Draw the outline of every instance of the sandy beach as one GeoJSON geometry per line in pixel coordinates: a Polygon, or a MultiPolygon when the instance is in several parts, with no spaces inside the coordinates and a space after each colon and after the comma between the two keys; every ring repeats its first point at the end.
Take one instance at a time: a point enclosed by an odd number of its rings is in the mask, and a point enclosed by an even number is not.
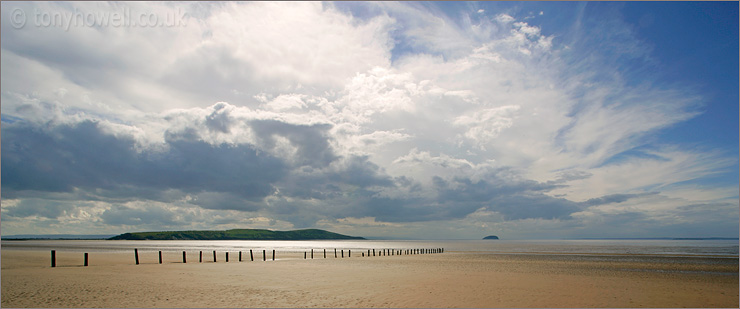
{"type": "Polygon", "coordinates": [[[90,266],[82,268],[83,252],[57,252],[57,267],[50,268],[50,252],[37,250],[2,250],[2,307],[601,307],[738,307],[738,258],[668,257],[651,257],[636,259],[630,256],[596,255],[492,254],[451,252],[411,256],[361,257],[356,253],[350,258],[285,259],[263,262],[261,256],[251,263],[247,255],[244,262],[238,262],[236,253],[232,253],[230,262],[226,263],[222,252],[217,263],[212,263],[212,255],[204,255],[204,263],[198,263],[198,252],[188,252],[188,263],[182,264],[182,252],[164,252],[164,264],[158,264],[157,252],[140,252],[141,265],[134,265],[133,253],[90,252],[90,266]]]}

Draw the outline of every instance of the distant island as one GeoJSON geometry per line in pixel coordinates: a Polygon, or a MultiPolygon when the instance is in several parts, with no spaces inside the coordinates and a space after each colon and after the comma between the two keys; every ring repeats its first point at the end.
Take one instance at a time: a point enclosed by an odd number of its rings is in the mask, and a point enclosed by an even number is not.
{"type": "Polygon", "coordinates": [[[308,229],[288,231],[274,231],[263,229],[230,229],[232,230],[175,231],[147,232],[127,233],[108,238],[110,240],[336,240],[351,239],[362,240],[366,238],[360,237],[349,236],[318,229],[308,229]]]}
{"type": "Polygon", "coordinates": [[[491,236],[487,236],[482,239],[484,240],[498,240],[499,238],[498,236],[492,235],[491,236]]]}

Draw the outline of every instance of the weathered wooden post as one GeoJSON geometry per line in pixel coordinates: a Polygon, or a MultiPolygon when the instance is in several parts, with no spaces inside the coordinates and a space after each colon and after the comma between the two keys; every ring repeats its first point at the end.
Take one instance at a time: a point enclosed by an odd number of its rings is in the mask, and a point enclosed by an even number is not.
{"type": "Polygon", "coordinates": [[[336,259],[337,257],[337,250],[338,249],[334,248],[334,253],[336,259]]]}
{"type": "Polygon", "coordinates": [[[263,261],[266,261],[266,250],[263,250],[263,261]]]}
{"type": "Polygon", "coordinates": [[[84,253],[84,266],[88,266],[88,253],[84,253]]]}
{"type": "Polygon", "coordinates": [[[364,251],[363,253],[362,251],[362,257],[366,256],[365,255],[364,251]]]}
{"type": "Polygon", "coordinates": [[[372,249],[373,255],[373,256],[377,256],[376,255],[375,249],[372,249]]]}
{"type": "Polygon", "coordinates": [[[242,253],[243,252],[239,251],[239,262],[243,261],[242,260],[242,253]]]}
{"type": "Polygon", "coordinates": [[[158,251],[159,263],[160,264],[162,264],[162,251],[158,251]]]}
{"type": "Polygon", "coordinates": [[[229,262],[229,254],[228,250],[225,254],[225,261],[228,262],[229,262]]]}
{"type": "Polygon", "coordinates": [[[341,257],[344,258],[343,249],[341,251],[341,257]]]}
{"type": "Polygon", "coordinates": [[[254,261],[252,249],[250,249],[250,260],[253,261],[254,261]]]}
{"type": "Polygon", "coordinates": [[[276,260],[275,259],[275,251],[273,248],[272,253],[272,261],[276,260]]]}
{"type": "Polygon", "coordinates": [[[312,260],[314,257],[314,251],[315,250],[311,249],[311,256],[312,260]]]}
{"type": "Polygon", "coordinates": [[[216,252],[214,249],[213,254],[213,261],[214,263],[217,262],[216,252]]]}
{"type": "Polygon", "coordinates": [[[326,249],[323,249],[323,257],[326,258],[326,249]]]}
{"type": "Polygon", "coordinates": [[[351,249],[348,249],[348,257],[351,257],[351,249]]]}
{"type": "Polygon", "coordinates": [[[186,263],[186,251],[183,251],[183,263],[186,263]]]}
{"type": "Polygon", "coordinates": [[[304,251],[304,259],[307,259],[307,252],[304,251]]]}
{"type": "Polygon", "coordinates": [[[135,259],[136,265],[139,265],[139,262],[138,249],[135,249],[135,259]]]}
{"type": "Polygon", "coordinates": [[[51,250],[51,267],[56,267],[56,257],[55,250],[51,250]]]}
{"type": "Polygon", "coordinates": [[[199,262],[202,263],[203,257],[203,251],[200,251],[199,254],[199,262]]]}

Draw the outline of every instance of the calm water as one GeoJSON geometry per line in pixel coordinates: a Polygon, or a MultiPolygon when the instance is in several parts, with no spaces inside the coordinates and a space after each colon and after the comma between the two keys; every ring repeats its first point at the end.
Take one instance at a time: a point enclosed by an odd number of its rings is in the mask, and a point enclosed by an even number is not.
{"type": "Polygon", "coordinates": [[[41,240],[11,241],[3,240],[1,249],[49,249],[69,251],[104,252],[124,252],[137,248],[144,251],[149,250],[177,251],[192,250],[242,251],[247,250],[276,250],[280,252],[302,252],[312,249],[326,249],[330,250],[337,249],[364,251],[373,249],[445,248],[445,252],[463,253],[538,253],[561,254],[636,254],[645,255],[738,257],[739,240],[489,240],[427,241],[378,240],[274,241],[117,241],[95,240],[41,240]]]}

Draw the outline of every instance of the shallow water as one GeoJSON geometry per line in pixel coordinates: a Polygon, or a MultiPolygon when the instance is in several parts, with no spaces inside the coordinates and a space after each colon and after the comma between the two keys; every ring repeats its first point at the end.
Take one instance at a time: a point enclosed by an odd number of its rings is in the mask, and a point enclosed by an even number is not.
{"type": "Polygon", "coordinates": [[[399,250],[417,248],[444,248],[446,252],[469,253],[523,253],[625,255],[694,256],[738,257],[738,240],[463,240],[449,241],[375,240],[322,240],[300,241],[263,241],[221,240],[205,241],[201,240],[139,241],[117,240],[34,240],[16,241],[2,240],[2,249],[43,249],[73,251],[106,252],[120,252],[129,251],[135,248],[146,251],[151,250],[173,251],[196,250],[238,251],[243,250],[277,250],[281,252],[302,252],[313,249],[331,251],[335,248],[339,250],[354,250],[358,252],[375,249],[395,249],[399,250]]]}

